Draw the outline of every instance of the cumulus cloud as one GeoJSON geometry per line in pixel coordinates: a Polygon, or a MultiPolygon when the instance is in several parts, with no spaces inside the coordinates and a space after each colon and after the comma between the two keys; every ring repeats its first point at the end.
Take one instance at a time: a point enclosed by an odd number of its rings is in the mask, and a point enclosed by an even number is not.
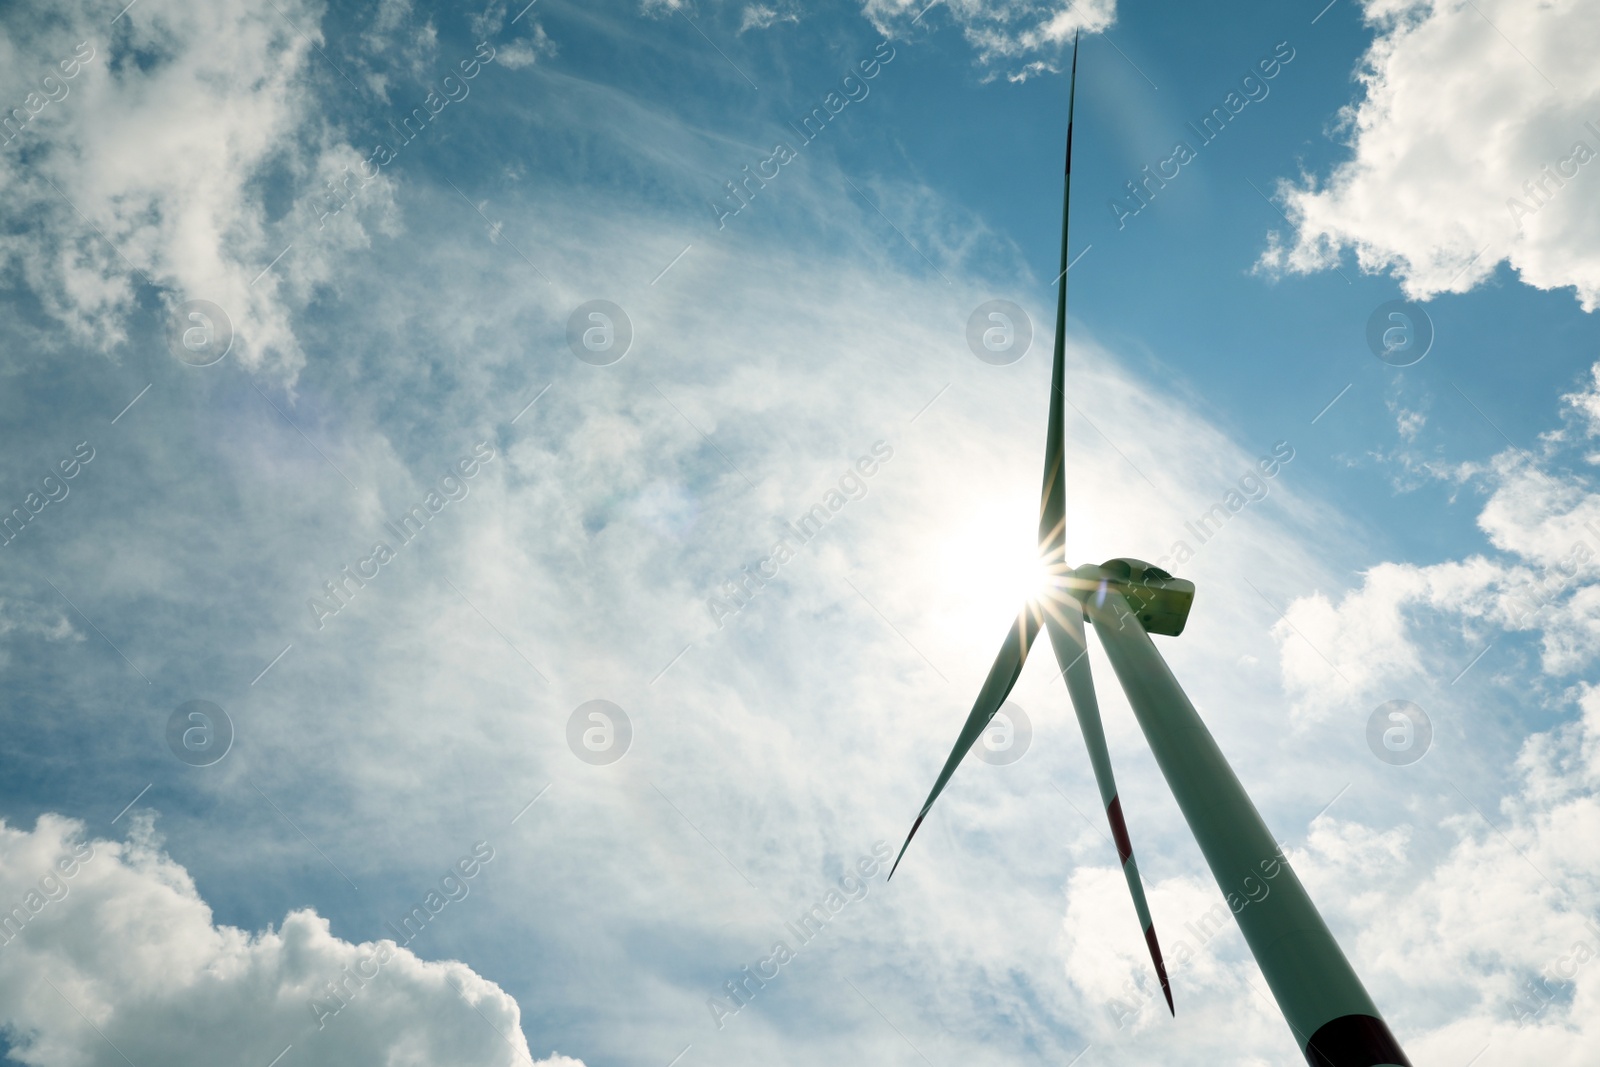
{"type": "Polygon", "coordinates": [[[1492,551],[1425,565],[1385,562],[1365,570],[1360,586],[1335,599],[1318,590],[1302,596],[1291,605],[1275,631],[1282,643],[1284,680],[1298,714],[1315,718],[1404,679],[1415,681],[1440,672],[1448,679],[1478,651],[1508,635],[1524,634],[1537,639],[1541,671],[1556,678],[1591,666],[1600,652],[1600,591],[1591,584],[1600,569],[1600,493],[1575,462],[1586,462],[1600,428],[1592,414],[1600,408],[1600,364],[1589,373],[1588,384],[1561,398],[1562,423],[1541,436],[1539,454],[1510,449],[1481,464],[1446,465],[1429,470],[1432,477],[1458,483],[1486,494],[1476,520],[1492,551]],[[1443,647],[1435,640],[1425,649],[1415,638],[1424,617],[1457,636],[1443,647]]]}
{"type": "Polygon", "coordinates": [[[1505,261],[1527,284],[1544,289],[1573,288],[1585,311],[1600,307],[1600,219],[1592,208],[1600,182],[1600,69],[1593,61],[1591,44],[1600,34],[1600,6],[1582,3],[1541,3],[1536,0],[1368,0],[1364,14],[1378,32],[1357,76],[1365,95],[1342,111],[1339,124],[1352,155],[1323,178],[1313,174],[1278,186],[1294,229],[1287,237],[1273,233],[1258,266],[1267,271],[1307,272],[1331,267],[1350,249],[1365,272],[1392,271],[1412,298],[1471,290],[1505,261]]]}
{"type": "MultiPolygon", "coordinates": [[[[148,819],[137,815],[128,841],[88,839],[80,822],[52,814],[41,815],[32,831],[0,824],[0,1020],[11,1045],[9,1057],[29,1067],[103,1067],[126,1062],[184,1067],[217,1062],[219,1058],[267,1064],[293,1045],[293,1063],[339,1065],[358,1063],[411,1065],[532,1063],[515,1000],[462,962],[428,962],[390,941],[354,944],[332,935],[328,921],[310,910],[290,911],[279,928],[252,932],[217,924],[187,871],[163,853],[148,819]]],[[[580,1061],[554,1054],[534,1067],[582,1067],[580,1061]]]]}
{"type": "MultiPolygon", "coordinates": [[[[979,63],[1016,81],[1055,68],[1058,58],[1077,32],[1093,33],[1106,30],[1115,20],[1117,0],[1090,0],[1079,4],[1060,0],[946,0],[941,14],[959,26],[965,39],[977,49],[979,63]]],[[[864,0],[863,13],[886,36],[907,36],[914,30],[915,24],[934,16],[927,0],[864,0]]]]}

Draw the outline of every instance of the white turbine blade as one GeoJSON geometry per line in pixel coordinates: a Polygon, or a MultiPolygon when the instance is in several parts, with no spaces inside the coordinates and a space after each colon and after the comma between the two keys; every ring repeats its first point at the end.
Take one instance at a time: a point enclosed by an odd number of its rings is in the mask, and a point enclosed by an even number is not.
{"type": "Polygon", "coordinates": [[[1065,569],[1064,540],[1064,506],[1065,502],[1063,421],[1064,397],[1064,356],[1067,297],[1068,237],[1070,214],[1070,176],[1077,53],[1077,41],[1075,37],[1070,84],[1064,171],[1063,214],[1057,311],[1052,359],[1051,390],[1038,536],[1040,552],[1048,567],[1065,569]]]}
{"type": "Polygon", "coordinates": [[[962,760],[980,736],[1013,688],[1040,627],[1039,614],[1031,604],[1022,610],[1009,631],[952,751],[919,813],[891,869],[890,878],[926,815],[962,760]]]}
{"type": "Polygon", "coordinates": [[[1086,745],[1118,855],[1157,976],[1171,1013],[1175,1014],[1168,976],[1137,866],[1132,854],[1131,838],[1127,830],[1113,773],[1087,654],[1083,608],[1074,596],[1052,599],[1045,621],[1056,659],[1064,674],[1067,687],[1086,745]]]}

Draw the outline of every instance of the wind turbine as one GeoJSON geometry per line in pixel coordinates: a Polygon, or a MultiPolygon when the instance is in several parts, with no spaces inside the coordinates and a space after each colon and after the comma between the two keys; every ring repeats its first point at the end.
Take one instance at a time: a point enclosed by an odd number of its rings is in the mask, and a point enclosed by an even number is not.
{"type": "Polygon", "coordinates": [[[1046,591],[1025,604],[1007,635],[953,748],[890,870],[891,877],[932,805],[1013,688],[1039,629],[1046,630],[1083,735],[1137,916],[1170,1011],[1175,1015],[1170,985],[1120,805],[1086,652],[1085,619],[1093,625],[1159,766],[1224,896],[1233,904],[1236,921],[1308,1063],[1315,1067],[1412,1067],[1209,732],[1148,635],[1179,636],[1185,625],[1196,587],[1140,560],[1121,558],[1069,570],[1065,560],[1063,430],[1067,244],[1077,45],[1075,38],[1067,125],[1061,256],[1049,415],[1038,533],[1039,550],[1049,576],[1046,591]]]}

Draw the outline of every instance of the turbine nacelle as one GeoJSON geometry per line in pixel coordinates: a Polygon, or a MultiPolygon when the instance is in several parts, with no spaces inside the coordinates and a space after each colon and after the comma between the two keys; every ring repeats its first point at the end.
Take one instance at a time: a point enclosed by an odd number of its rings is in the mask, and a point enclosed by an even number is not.
{"type": "Polygon", "coordinates": [[[1138,559],[1121,556],[1099,565],[1085,564],[1069,572],[1055,584],[1066,594],[1082,601],[1094,596],[1102,604],[1108,590],[1121,593],[1147,633],[1178,637],[1184,629],[1195,594],[1195,585],[1187,580],[1174,577],[1160,568],[1138,559]]]}

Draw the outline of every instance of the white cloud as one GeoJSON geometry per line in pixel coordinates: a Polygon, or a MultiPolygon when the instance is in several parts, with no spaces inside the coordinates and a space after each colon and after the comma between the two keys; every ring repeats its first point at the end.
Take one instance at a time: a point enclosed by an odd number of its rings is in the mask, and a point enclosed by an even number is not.
{"type": "Polygon", "coordinates": [[[1352,155],[1322,180],[1313,175],[1279,185],[1295,229],[1286,240],[1273,233],[1259,265],[1269,271],[1306,272],[1330,267],[1350,248],[1365,271],[1393,271],[1413,298],[1470,290],[1506,261],[1527,284],[1544,289],[1573,287],[1585,311],[1600,307],[1600,216],[1590,208],[1600,194],[1600,67],[1593,62],[1592,42],[1600,36],[1600,5],[1580,2],[1546,3],[1535,0],[1370,0],[1364,11],[1378,32],[1358,74],[1365,96],[1344,110],[1340,127],[1349,134],[1352,155]]]}
{"type": "Polygon", "coordinates": [[[1056,0],[946,0],[930,9],[929,0],[863,0],[864,14],[884,36],[909,36],[916,28],[914,24],[939,18],[952,20],[960,29],[965,39],[977,49],[980,64],[1005,71],[1012,81],[1055,68],[1064,47],[1070,46],[1075,33],[1103,32],[1115,21],[1116,0],[1089,0],[1079,3],[1056,0]]]}
{"type": "MultiPolygon", "coordinates": [[[[0,597],[0,639],[11,639],[24,635],[36,635],[48,641],[70,641],[80,642],[86,639],[61,610],[25,600],[0,597]]],[[[13,650],[0,644],[0,670],[12,665],[13,650]]]]}
{"type": "Polygon", "coordinates": [[[534,22],[526,36],[509,41],[497,49],[495,62],[510,69],[521,69],[532,65],[540,59],[554,57],[557,53],[557,47],[540,24],[534,22]]]}
{"type": "Polygon", "coordinates": [[[1396,414],[1397,429],[1401,438],[1408,442],[1413,442],[1425,426],[1427,417],[1425,412],[1408,410],[1404,408],[1399,408],[1396,414]]]}
{"type": "Polygon", "coordinates": [[[782,22],[799,23],[799,12],[788,3],[770,4],[746,4],[741,19],[739,33],[742,34],[752,29],[765,29],[782,22]]]}
{"type": "Polygon", "coordinates": [[[1488,493],[1476,519],[1494,552],[1430,564],[1382,563],[1365,570],[1361,585],[1335,601],[1319,590],[1294,601],[1276,631],[1282,643],[1284,681],[1299,714],[1316,717],[1406,679],[1416,681],[1443,670],[1447,679],[1478,651],[1506,634],[1528,633],[1540,640],[1542,670],[1558,677],[1592,664],[1600,651],[1600,590],[1590,584],[1600,570],[1600,495],[1581,478],[1563,472],[1560,460],[1585,445],[1584,429],[1592,433],[1591,412],[1600,406],[1600,365],[1596,366],[1589,386],[1561,398],[1566,424],[1541,436],[1541,455],[1508,449],[1486,464],[1440,468],[1433,476],[1467,484],[1488,493]],[[1414,636],[1420,618],[1443,624],[1452,641],[1421,647],[1414,636]]]}
{"type": "Polygon", "coordinates": [[[1380,833],[1350,822],[1320,819],[1304,849],[1290,856],[1316,900],[1337,902],[1337,910],[1359,933],[1345,948],[1371,961],[1368,985],[1407,991],[1407,1047],[1416,1062],[1463,1062],[1488,1047],[1489,1058],[1577,1067],[1590,1061],[1600,1033],[1600,928],[1592,920],[1600,900],[1600,691],[1585,685],[1575,701],[1576,720],[1530,736],[1520,750],[1516,786],[1497,806],[1464,800],[1482,788],[1465,780],[1436,801],[1452,813],[1443,820],[1452,844],[1445,854],[1421,868],[1407,854],[1405,829],[1380,833]]]}
{"type": "MultiPolygon", "coordinates": [[[[348,56],[325,39],[314,0],[260,6],[180,0],[132,8],[111,27],[87,11],[15,12],[0,43],[0,100],[22,103],[59,61],[84,55],[61,100],[49,102],[0,152],[0,189],[10,230],[0,238],[0,270],[21,281],[77,341],[111,353],[129,339],[129,321],[155,286],[169,311],[187,299],[206,299],[225,308],[235,332],[229,358],[292,381],[305,359],[293,326],[293,315],[323,288],[341,286],[333,264],[343,252],[367,248],[375,234],[396,232],[393,172],[357,182],[372,147],[333,120],[326,93],[338,93],[346,104],[359,83],[373,100],[413,107],[439,85],[440,49],[433,20],[410,0],[384,0],[359,36],[363,51],[348,56]],[[336,185],[354,208],[330,214],[336,185]]],[[[556,53],[543,27],[528,19],[520,37],[501,41],[494,62],[512,70],[556,53]]],[[[506,5],[502,0],[468,22],[489,37],[505,22],[506,5]]]]}
{"type": "MultiPolygon", "coordinates": [[[[279,927],[253,933],[217,924],[187,871],[164,854],[149,825],[137,815],[129,840],[86,839],[81,822],[45,813],[32,831],[0,826],[0,1023],[11,1041],[10,1058],[29,1067],[109,1067],[126,1062],[188,1067],[228,1060],[268,1064],[290,1045],[297,1065],[383,1063],[401,1066],[534,1063],[520,1028],[520,1008],[503,990],[458,961],[430,962],[391,942],[353,944],[332,935],[327,921],[310,910],[291,911],[279,927]]],[[[554,1055],[534,1067],[582,1067],[579,1060],[554,1055]]]]}
{"type": "Polygon", "coordinates": [[[269,362],[290,373],[303,362],[275,276],[250,283],[283,248],[258,190],[271,169],[298,185],[310,184],[319,146],[332,151],[337,145],[306,75],[320,32],[316,15],[303,2],[259,7],[193,1],[135,7],[113,25],[86,9],[14,12],[6,36],[14,61],[5,64],[4,93],[9,99],[83,43],[86,55],[62,100],[52,104],[0,153],[0,183],[13,229],[0,246],[0,259],[79,340],[109,351],[127,338],[124,318],[138,307],[146,281],[166,290],[171,304],[198,297],[228,308],[236,332],[235,357],[252,366],[269,362]]]}
{"type": "Polygon", "coordinates": [[[0,637],[15,632],[38,634],[49,640],[83,639],[72,624],[62,612],[24,601],[0,599],[0,637]]]}
{"type": "Polygon", "coordinates": [[[1588,437],[1600,437],[1600,363],[1591,369],[1590,380],[1588,386],[1563,396],[1562,401],[1567,408],[1583,416],[1585,423],[1585,431],[1588,437]]]}
{"type": "Polygon", "coordinates": [[[427,79],[438,54],[438,32],[431,18],[417,13],[413,0],[381,0],[361,37],[365,55],[356,58],[370,89],[379,97],[389,100],[390,75],[369,68],[366,57],[382,55],[390,66],[406,69],[413,77],[427,79]]]}
{"type": "MultiPolygon", "coordinates": [[[[516,5],[517,14],[513,15],[509,0],[492,0],[482,13],[472,15],[468,21],[475,38],[495,41],[495,63],[510,69],[521,69],[532,65],[540,59],[556,56],[558,48],[537,19],[529,15],[530,6],[524,1],[516,5]],[[523,36],[507,40],[500,37],[508,25],[514,27],[513,33],[521,32],[523,36]]],[[[419,72],[424,78],[427,72],[419,72]]]]}

